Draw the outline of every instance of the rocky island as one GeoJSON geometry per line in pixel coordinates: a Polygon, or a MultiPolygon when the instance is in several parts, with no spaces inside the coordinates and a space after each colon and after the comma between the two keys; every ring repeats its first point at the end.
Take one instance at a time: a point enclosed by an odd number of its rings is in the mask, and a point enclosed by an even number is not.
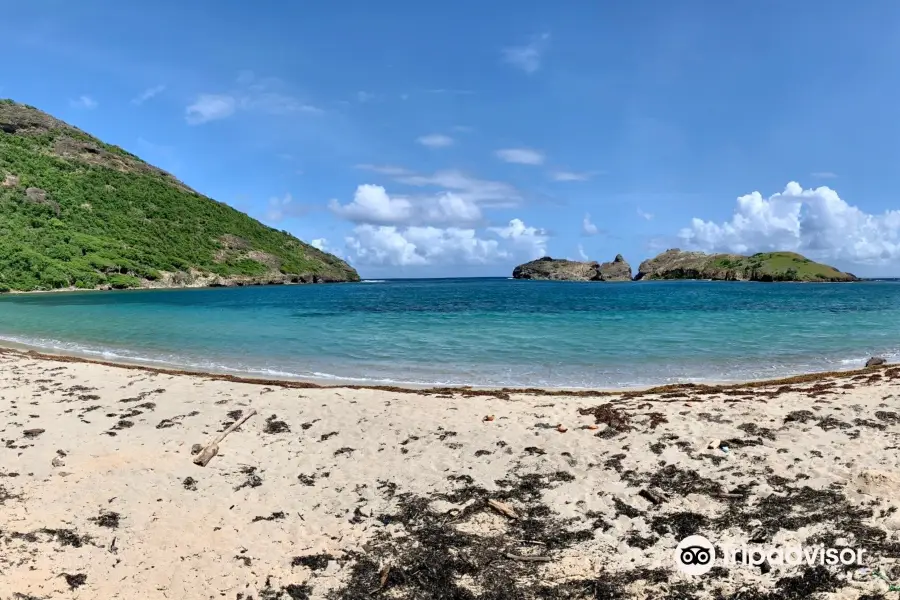
{"type": "Polygon", "coordinates": [[[158,287],[186,287],[359,281],[358,273],[347,263],[300,240],[286,232],[271,228],[227,205],[200,194],[166,172],[115,145],[108,144],[33,107],[0,98],[0,291],[158,287]]]}
{"type": "Polygon", "coordinates": [[[599,263],[595,261],[583,262],[545,257],[517,266],[514,270],[512,276],[516,279],[549,280],[560,281],[630,281],[632,277],[631,267],[619,253],[612,262],[599,263]]]}
{"type": "Polygon", "coordinates": [[[851,274],[840,271],[830,266],[815,262],[799,254],[792,252],[779,252],[759,253],[749,256],[734,254],[709,254],[671,249],[653,258],[643,261],[640,265],[635,280],[654,280],[693,279],[737,281],[790,282],[841,282],[856,281],[858,278],[851,274]]]}
{"type": "MultiPolygon", "coordinates": [[[[859,280],[853,274],[840,271],[831,266],[819,263],[793,252],[780,252],[760,253],[749,256],[734,254],[714,254],[676,249],[671,249],[641,263],[633,280],[707,280],[781,282],[846,282],[859,280]]],[[[582,262],[544,257],[515,267],[512,276],[516,279],[567,281],[632,281],[631,268],[620,253],[612,262],[600,263],[593,261],[582,262]]]]}

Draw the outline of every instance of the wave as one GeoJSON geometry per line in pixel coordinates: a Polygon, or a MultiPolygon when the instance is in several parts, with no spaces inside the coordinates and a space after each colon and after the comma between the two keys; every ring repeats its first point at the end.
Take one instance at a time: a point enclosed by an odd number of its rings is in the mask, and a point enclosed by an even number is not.
{"type": "MultiPolygon", "coordinates": [[[[0,341],[12,346],[100,360],[198,372],[232,374],[240,376],[307,381],[336,385],[347,384],[423,387],[447,387],[468,386],[485,388],[504,387],[537,387],[551,389],[633,389],[673,383],[732,383],[764,380],[812,372],[851,370],[863,367],[871,353],[854,352],[851,356],[820,357],[812,361],[776,361],[769,365],[758,364],[735,370],[722,365],[712,373],[685,367],[659,370],[654,377],[644,377],[638,372],[622,371],[598,378],[586,367],[543,375],[532,369],[517,371],[513,365],[484,369],[476,365],[463,363],[442,374],[426,367],[411,377],[407,369],[399,366],[387,370],[367,364],[341,361],[331,367],[342,374],[331,372],[332,368],[321,369],[321,365],[305,365],[299,369],[292,369],[276,357],[257,356],[257,363],[265,363],[274,358],[274,364],[248,364],[237,356],[188,356],[179,353],[157,352],[87,343],[69,342],[47,337],[0,334],[0,341]]],[[[895,348],[891,351],[876,353],[892,363],[900,360],[900,352],[895,348]]]]}
{"type": "Polygon", "coordinates": [[[383,283],[387,281],[382,279],[377,279],[375,280],[361,280],[360,283],[383,283]]]}

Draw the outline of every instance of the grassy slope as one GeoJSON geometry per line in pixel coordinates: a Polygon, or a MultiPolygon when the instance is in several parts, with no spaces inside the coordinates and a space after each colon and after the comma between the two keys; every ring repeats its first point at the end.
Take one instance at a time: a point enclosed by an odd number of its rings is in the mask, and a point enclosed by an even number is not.
{"type": "Polygon", "coordinates": [[[122,149],[104,143],[37,110],[0,99],[0,288],[23,290],[50,289],[71,286],[90,288],[105,284],[117,287],[134,287],[143,279],[157,279],[162,271],[175,272],[193,270],[225,276],[263,276],[272,272],[294,275],[313,275],[326,280],[359,280],[355,271],[340,259],[316,249],[285,232],[275,230],[226,205],[204,197],[122,149]],[[26,193],[27,188],[40,188],[45,194],[26,193]],[[18,182],[8,179],[7,175],[17,176],[18,182]]]}
{"type": "Polygon", "coordinates": [[[735,257],[731,255],[716,255],[712,257],[712,264],[717,268],[728,268],[736,271],[755,272],[757,279],[764,279],[796,281],[826,281],[847,279],[847,275],[831,266],[815,262],[796,253],[790,252],[757,253],[749,257],[735,257]]]}

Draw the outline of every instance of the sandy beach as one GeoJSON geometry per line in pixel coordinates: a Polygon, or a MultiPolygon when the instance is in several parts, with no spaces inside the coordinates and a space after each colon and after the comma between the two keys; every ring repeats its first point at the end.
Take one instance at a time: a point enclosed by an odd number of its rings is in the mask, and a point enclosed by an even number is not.
{"type": "Polygon", "coordinates": [[[229,598],[233,600],[319,598],[735,598],[878,598],[900,583],[900,436],[900,369],[889,365],[851,374],[744,387],[691,387],[615,394],[325,388],[234,381],[227,378],[161,372],[2,351],[0,359],[0,598],[229,598]],[[680,539],[697,533],[717,542],[864,548],[865,566],[718,565],[705,575],[692,577],[675,570],[674,551],[680,539]],[[251,409],[258,412],[220,444],[220,451],[205,468],[193,463],[192,446],[205,443],[251,409]]]}

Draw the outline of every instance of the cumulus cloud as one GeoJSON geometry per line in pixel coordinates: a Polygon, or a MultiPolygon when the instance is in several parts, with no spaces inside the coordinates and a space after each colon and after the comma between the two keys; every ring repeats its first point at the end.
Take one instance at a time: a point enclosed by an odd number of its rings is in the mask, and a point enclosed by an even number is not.
{"type": "Polygon", "coordinates": [[[582,232],[584,235],[591,236],[596,235],[599,231],[596,225],[592,223],[590,213],[585,213],[582,223],[582,232]]]}
{"type": "Polygon", "coordinates": [[[412,214],[412,204],[404,198],[391,198],[383,187],[375,185],[365,184],[357,187],[353,201],[343,206],[336,199],[332,199],[329,204],[329,208],[337,215],[349,220],[357,222],[380,223],[396,223],[408,221],[412,214]]]}
{"type": "Polygon", "coordinates": [[[654,218],[654,214],[645,211],[638,207],[637,212],[638,216],[648,221],[653,219],[654,218]]]}
{"type": "Polygon", "coordinates": [[[131,104],[140,105],[165,91],[166,87],[165,85],[158,85],[146,89],[139,94],[139,95],[132,99],[131,104]]]}
{"type": "Polygon", "coordinates": [[[513,219],[507,227],[488,228],[488,233],[495,235],[497,239],[481,236],[473,228],[420,226],[401,227],[365,224],[357,225],[345,241],[355,263],[366,265],[407,267],[412,266],[441,265],[457,264],[462,265],[484,265],[519,257],[536,258],[545,255],[546,239],[542,230],[526,226],[520,219],[513,219]]]}
{"type": "Polygon", "coordinates": [[[541,165],[544,161],[544,156],[541,152],[528,148],[510,148],[495,151],[496,156],[505,162],[510,163],[528,165],[541,165]]]}
{"type": "Polygon", "coordinates": [[[527,226],[520,219],[516,218],[511,220],[506,227],[492,227],[487,229],[509,242],[514,249],[531,259],[539,258],[546,255],[547,251],[546,247],[548,239],[547,233],[542,229],[527,226]]]}
{"type": "Polygon", "coordinates": [[[414,198],[390,196],[383,186],[365,184],[357,187],[353,201],[343,205],[336,199],[329,201],[329,207],[333,213],[345,219],[358,223],[389,225],[456,224],[474,223],[481,220],[482,216],[479,206],[470,200],[452,192],[444,192],[434,195],[414,198]]]}
{"type": "Polygon", "coordinates": [[[360,264],[391,266],[408,266],[444,264],[486,264],[506,255],[500,248],[497,240],[478,238],[474,229],[423,227],[418,226],[403,228],[363,224],[354,228],[353,235],[346,238],[347,246],[360,264]]]}
{"type": "Polygon", "coordinates": [[[90,110],[97,108],[98,102],[91,97],[87,95],[81,95],[76,99],[70,101],[71,106],[75,108],[79,108],[83,109],[90,110]]]}
{"type": "Polygon", "coordinates": [[[758,191],[739,197],[732,220],[720,223],[694,218],[690,226],[681,230],[679,236],[689,246],[704,250],[743,253],[780,250],[796,251],[816,258],[837,260],[862,264],[883,264],[900,259],[900,210],[890,210],[880,214],[869,214],[841,199],[836,191],[826,186],[805,190],[797,182],[790,182],[783,191],[765,199],[758,191]]]}
{"type": "Polygon", "coordinates": [[[502,52],[504,62],[505,62],[529,74],[533,73],[540,69],[543,56],[549,44],[550,36],[547,32],[533,37],[529,43],[524,45],[504,48],[502,52]]]}
{"type": "Polygon", "coordinates": [[[431,148],[444,148],[453,145],[454,141],[451,137],[441,134],[429,134],[418,138],[417,142],[422,145],[431,148]]]}

